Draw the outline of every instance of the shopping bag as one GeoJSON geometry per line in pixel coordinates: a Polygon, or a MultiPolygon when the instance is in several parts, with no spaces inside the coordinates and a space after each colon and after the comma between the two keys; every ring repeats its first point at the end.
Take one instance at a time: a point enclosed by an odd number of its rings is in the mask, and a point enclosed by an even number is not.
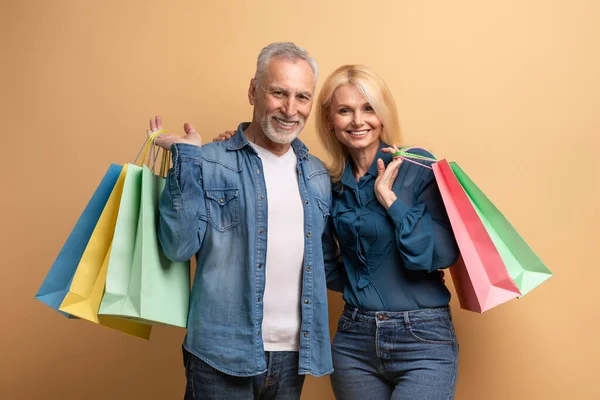
{"type": "Polygon", "coordinates": [[[551,277],[552,273],[519,234],[507,219],[460,167],[456,162],[450,162],[450,167],[468,196],[485,228],[499,253],[512,279],[523,296],[551,277]]]}
{"type": "MultiPolygon", "coordinates": [[[[134,268],[140,265],[134,265],[134,254],[141,202],[142,167],[128,163],[126,176],[113,238],[113,244],[108,266],[105,291],[98,311],[101,315],[138,316],[140,308],[140,296],[129,296],[130,285],[135,286],[141,282],[139,278],[139,268],[134,272],[134,268]]],[[[133,292],[139,292],[139,288],[135,291],[132,287],[133,292]]]]}
{"type": "Polygon", "coordinates": [[[455,285],[461,308],[476,312],[481,313],[521,295],[521,293],[509,275],[507,268],[497,249],[465,191],[446,160],[441,160],[431,165],[461,254],[458,263],[450,268],[452,279],[455,285]]]}
{"type": "Polygon", "coordinates": [[[95,227],[122,170],[122,166],[111,164],[79,218],[40,287],[35,298],[68,317],[69,315],[58,309],[67,294],[77,267],[95,227]]]}
{"type": "Polygon", "coordinates": [[[151,327],[146,324],[109,317],[100,318],[97,314],[104,289],[106,278],[106,274],[115,225],[127,170],[127,164],[122,169],[87,245],[78,265],[67,293],[59,308],[62,311],[92,322],[118,330],[131,335],[147,339],[149,338],[151,327]]]}
{"type": "MultiPolygon", "coordinates": [[[[152,323],[186,327],[189,303],[190,277],[190,262],[172,262],[163,253],[157,240],[158,201],[166,180],[160,175],[155,175],[145,164],[141,167],[129,165],[122,200],[116,225],[113,248],[109,262],[106,289],[99,311],[99,315],[113,316],[152,323]]],[[[164,157],[161,175],[166,173],[165,163],[169,161],[164,157]]]]}

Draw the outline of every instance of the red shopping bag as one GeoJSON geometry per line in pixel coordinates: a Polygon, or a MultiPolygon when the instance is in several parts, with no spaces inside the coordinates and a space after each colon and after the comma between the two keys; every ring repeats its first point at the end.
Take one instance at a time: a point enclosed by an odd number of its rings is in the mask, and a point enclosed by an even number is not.
{"type": "Polygon", "coordinates": [[[471,311],[481,313],[521,295],[519,290],[511,278],[507,269],[500,255],[477,213],[469,198],[446,160],[441,160],[431,165],[459,248],[461,255],[457,263],[450,270],[461,308],[471,311]]]}

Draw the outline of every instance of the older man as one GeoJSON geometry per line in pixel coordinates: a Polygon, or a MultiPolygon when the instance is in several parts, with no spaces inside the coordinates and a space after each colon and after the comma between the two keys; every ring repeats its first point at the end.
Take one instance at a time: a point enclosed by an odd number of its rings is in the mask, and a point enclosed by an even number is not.
{"type": "MultiPolygon", "coordinates": [[[[299,399],[305,374],[321,376],[332,372],[328,322],[324,260],[332,260],[335,255],[324,249],[334,248],[327,230],[331,197],[330,178],[322,162],[308,153],[306,146],[297,138],[311,112],[318,71],[315,61],[302,49],[291,43],[272,43],[260,52],[255,76],[250,82],[248,93],[249,103],[254,106],[252,122],[240,124],[232,140],[201,145],[200,137],[189,124],[184,125],[186,136],[163,135],[156,140],[157,145],[172,150],[173,162],[160,203],[159,239],[166,255],[173,260],[187,260],[196,254],[197,267],[191,298],[187,335],[183,344],[187,380],[186,399],[299,399]]],[[[161,124],[159,117],[151,122],[151,130],[161,129],[161,124]]]]}

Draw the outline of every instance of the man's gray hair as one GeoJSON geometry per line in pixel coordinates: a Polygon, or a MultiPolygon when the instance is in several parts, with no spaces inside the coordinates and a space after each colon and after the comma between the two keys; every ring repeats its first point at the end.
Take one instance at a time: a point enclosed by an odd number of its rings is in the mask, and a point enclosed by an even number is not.
{"type": "Polygon", "coordinates": [[[306,61],[309,65],[313,73],[315,80],[315,86],[318,78],[318,66],[316,62],[307,52],[304,48],[302,48],[291,42],[275,42],[277,43],[272,43],[262,49],[258,56],[256,72],[254,77],[257,87],[260,83],[260,81],[271,59],[277,57],[286,57],[292,60],[298,60],[298,59],[306,61]]]}

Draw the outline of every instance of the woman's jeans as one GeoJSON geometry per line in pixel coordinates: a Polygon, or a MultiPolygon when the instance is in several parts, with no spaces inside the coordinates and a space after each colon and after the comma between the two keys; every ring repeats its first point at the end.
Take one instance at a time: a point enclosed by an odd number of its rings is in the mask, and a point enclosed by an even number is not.
{"type": "Polygon", "coordinates": [[[332,345],[334,372],[331,376],[332,385],[336,398],[341,400],[396,399],[433,400],[454,399],[458,367],[458,346],[450,311],[448,307],[401,312],[368,312],[346,305],[338,325],[338,329],[332,345]]]}

